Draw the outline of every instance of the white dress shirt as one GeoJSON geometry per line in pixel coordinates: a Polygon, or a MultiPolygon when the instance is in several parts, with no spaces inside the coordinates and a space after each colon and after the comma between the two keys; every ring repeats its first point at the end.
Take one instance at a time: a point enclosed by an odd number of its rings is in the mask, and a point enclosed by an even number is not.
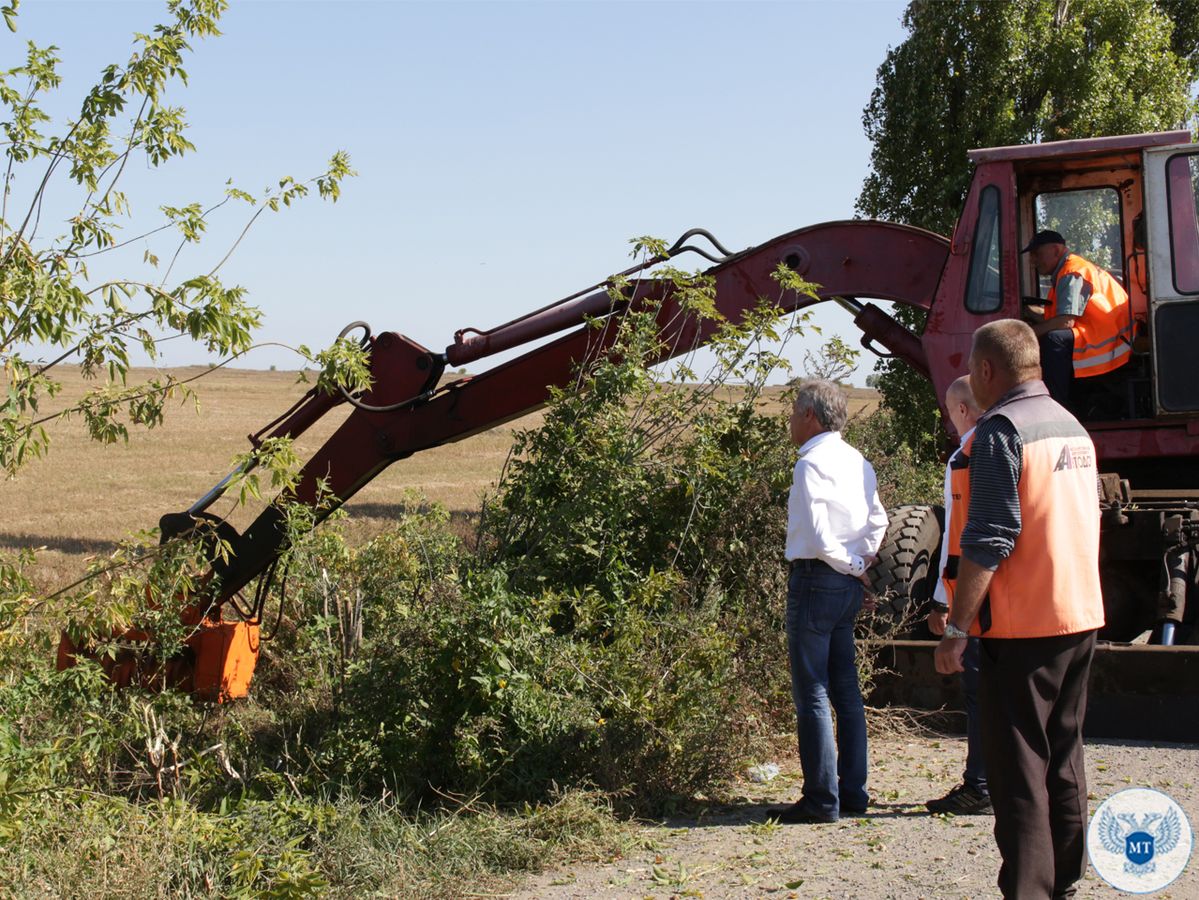
{"type": "Polygon", "coordinates": [[[962,448],[975,430],[972,426],[966,433],[961,436],[959,446],[950,456],[946,463],[944,481],[944,515],[945,531],[942,536],[940,557],[933,598],[933,603],[941,607],[948,607],[947,593],[942,578],[947,563],[949,543],[948,534],[953,499],[951,485],[951,465],[961,452],[962,448]]]}
{"type": "Polygon", "coordinates": [[[820,559],[839,573],[859,576],[865,571],[864,557],[876,556],[888,524],[888,516],[879,499],[875,471],[858,451],[843,440],[839,432],[825,431],[811,438],[799,448],[800,457],[795,466],[788,505],[788,524],[786,555],[788,559],[820,559]]]}

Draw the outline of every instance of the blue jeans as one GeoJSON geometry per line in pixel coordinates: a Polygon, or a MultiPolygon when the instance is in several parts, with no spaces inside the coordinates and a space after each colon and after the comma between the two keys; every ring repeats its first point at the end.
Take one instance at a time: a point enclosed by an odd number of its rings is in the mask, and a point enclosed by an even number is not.
{"type": "Polygon", "coordinates": [[[795,567],[790,573],[786,612],[786,624],[792,681],[792,693],[797,712],[800,759],[804,778],[801,800],[810,813],[837,818],[842,809],[858,811],[866,809],[867,741],[865,717],[855,660],[854,624],[863,600],[864,587],[857,579],[818,565],[809,569],[795,567]],[[836,713],[837,723],[835,740],[832,713],[836,713]]]}
{"type": "Polygon", "coordinates": [[[967,723],[967,751],[966,764],[963,776],[964,783],[984,794],[988,794],[986,771],[982,746],[981,729],[978,702],[981,639],[973,637],[968,639],[962,660],[963,667],[962,682],[967,723]]]}

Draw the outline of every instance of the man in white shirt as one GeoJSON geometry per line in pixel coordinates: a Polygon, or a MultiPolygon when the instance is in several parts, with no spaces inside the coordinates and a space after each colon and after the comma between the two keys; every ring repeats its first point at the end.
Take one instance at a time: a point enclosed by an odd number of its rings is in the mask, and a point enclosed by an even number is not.
{"type": "Polygon", "coordinates": [[[800,386],[790,421],[791,441],[800,448],[788,504],[786,554],[790,567],[786,615],[793,698],[797,712],[800,759],[804,777],[801,800],[770,814],[782,823],[835,822],[841,814],[862,814],[868,806],[866,721],[855,660],[854,623],[863,602],[865,573],[874,562],[889,520],[879,499],[875,471],[859,452],[844,442],[840,433],[847,419],[847,402],[843,390],[829,381],[809,381],[800,386]],[[838,717],[835,740],[832,712],[838,717]]]}
{"type": "MultiPolygon", "coordinates": [[[[960,532],[965,520],[965,509],[955,512],[951,473],[969,469],[969,456],[964,451],[974,431],[975,424],[981,413],[971,390],[968,376],[962,376],[950,384],[945,399],[947,414],[959,438],[959,446],[947,460],[944,487],[945,533],[942,542],[937,584],[927,621],[932,634],[943,635],[948,620],[950,599],[947,587],[956,584],[960,532]]],[[[962,683],[967,721],[967,756],[962,782],[943,797],[928,801],[925,805],[933,814],[991,814],[992,808],[987,783],[978,710],[978,693],[980,673],[980,638],[971,637],[962,658],[962,683]]]]}

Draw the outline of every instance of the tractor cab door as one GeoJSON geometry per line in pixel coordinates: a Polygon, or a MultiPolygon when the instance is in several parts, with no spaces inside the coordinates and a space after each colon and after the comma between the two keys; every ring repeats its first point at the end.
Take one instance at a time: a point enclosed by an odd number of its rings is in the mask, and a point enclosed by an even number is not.
{"type": "MultiPolygon", "coordinates": [[[[1062,234],[1069,249],[1108,271],[1124,287],[1129,297],[1128,314],[1134,335],[1147,333],[1148,305],[1145,254],[1137,233],[1143,207],[1141,153],[1124,151],[1109,155],[1035,159],[1017,166],[1017,203],[1021,247],[1039,231],[1049,229],[1062,234]]],[[[1150,418],[1152,412],[1148,342],[1134,340],[1127,363],[1111,373],[1073,380],[1070,408],[1083,422],[1094,423],[1150,418]]],[[[1031,255],[1020,255],[1018,265],[1023,303],[1039,317],[1052,286],[1050,278],[1037,273],[1031,255]]]]}
{"type": "Polygon", "coordinates": [[[1160,415],[1199,413],[1199,383],[1194,362],[1199,346],[1199,216],[1197,212],[1196,193],[1199,186],[1199,147],[1191,143],[1144,150],[1145,195],[1149,274],[1149,310],[1153,360],[1153,394],[1156,413],[1160,415]]]}

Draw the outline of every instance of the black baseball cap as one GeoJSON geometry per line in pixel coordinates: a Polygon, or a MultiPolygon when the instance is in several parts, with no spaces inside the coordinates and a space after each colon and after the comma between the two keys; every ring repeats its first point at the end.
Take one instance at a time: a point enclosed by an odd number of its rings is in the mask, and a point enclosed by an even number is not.
{"type": "Polygon", "coordinates": [[[1045,230],[1037,232],[1027,246],[1022,249],[1019,253],[1027,253],[1041,246],[1052,244],[1058,244],[1065,245],[1066,241],[1059,232],[1052,230],[1045,230]]]}

